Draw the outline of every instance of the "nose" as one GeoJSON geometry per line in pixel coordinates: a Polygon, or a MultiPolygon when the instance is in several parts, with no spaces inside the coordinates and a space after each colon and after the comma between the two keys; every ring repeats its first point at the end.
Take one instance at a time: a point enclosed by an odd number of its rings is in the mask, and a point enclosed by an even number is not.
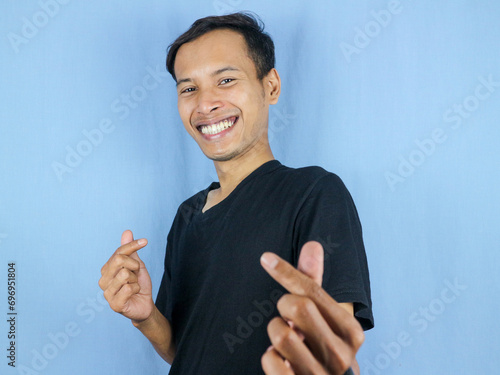
{"type": "Polygon", "coordinates": [[[205,115],[209,114],[215,111],[223,106],[222,102],[215,92],[212,90],[201,90],[200,88],[198,95],[198,101],[197,112],[205,115]]]}

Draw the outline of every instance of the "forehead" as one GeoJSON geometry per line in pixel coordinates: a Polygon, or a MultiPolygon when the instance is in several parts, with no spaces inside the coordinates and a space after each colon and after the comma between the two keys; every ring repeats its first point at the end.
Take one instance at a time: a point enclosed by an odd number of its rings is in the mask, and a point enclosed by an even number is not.
{"type": "Polygon", "coordinates": [[[243,70],[251,70],[255,71],[255,66],[249,56],[247,45],[243,36],[235,31],[224,29],[211,31],[188,43],[182,45],[179,49],[176,56],[174,68],[177,79],[182,79],[194,73],[207,72],[211,72],[228,65],[235,66],[243,70]]]}

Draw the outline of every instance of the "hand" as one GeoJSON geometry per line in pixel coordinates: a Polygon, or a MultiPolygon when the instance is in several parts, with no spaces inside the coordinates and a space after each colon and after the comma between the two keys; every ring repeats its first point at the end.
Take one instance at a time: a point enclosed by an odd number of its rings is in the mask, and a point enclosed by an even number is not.
{"type": "Polygon", "coordinates": [[[102,278],[99,281],[99,285],[104,292],[104,296],[113,310],[125,316],[130,319],[135,323],[143,321],[150,317],[154,308],[154,303],[152,297],[152,289],[151,280],[144,264],[136,252],[147,245],[147,239],[134,240],[132,232],[128,230],[123,232],[121,239],[121,245],[115,252],[101,269],[102,278]]]}
{"type": "Polygon", "coordinates": [[[318,242],[308,242],[303,246],[299,259],[298,270],[273,253],[264,253],[261,259],[261,264],[268,273],[290,293],[281,297],[277,305],[281,317],[273,318],[268,326],[268,332],[272,345],[262,357],[262,366],[265,374],[344,374],[355,360],[355,355],[364,340],[363,330],[355,318],[321,288],[323,272],[323,249],[318,242]]]}

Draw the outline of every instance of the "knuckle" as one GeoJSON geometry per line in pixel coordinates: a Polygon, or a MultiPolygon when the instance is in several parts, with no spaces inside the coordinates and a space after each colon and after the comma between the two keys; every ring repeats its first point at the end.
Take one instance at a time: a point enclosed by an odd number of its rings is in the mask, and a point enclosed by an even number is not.
{"type": "Polygon", "coordinates": [[[129,277],[129,272],[127,269],[123,268],[117,273],[117,276],[116,276],[118,280],[123,281],[127,280],[129,277]]]}
{"type": "Polygon", "coordinates": [[[140,262],[136,260],[133,260],[133,263],[131,265],[132,270],[137,271],[140,269],[140,262]]]}
{"type": "Polygon", "coordinates": [[[328,354],[326,357],[327,367],[333,369],[337,372],[343,373],[347,371],[351,365],[355,357],[356,350],[352,350],[352,349],[348,344],[344,342],[340,346],[337,342],[336,346],[333,342],[326,343],[326,351],[328,354]]]}
{"type": "Polygon", "coordinates": [[[127,280],[128,283],[135,283],[139,280],[138,279],[137,275],[133,272],[129,272],[127,280]]]}
{"type": "Polygon", "coordinates": [[[352,361],[351,360],[347,360],[351,358],[349,354],[343,355],[340,354],[337,349],[333,348],[329,348],[329,354],[330,354],[327,358],[328,365],[327,366],[328,368],[335,369],[336,373],[342,373],[342,374],[348,370],[352,361]]]}
{"type": "Polygon", "coordinates": [[[119,254],[114,254],[110,259],[109,261],[110,265],[111,268],[114,269],[122,267],[124,266],[126,256],[119,254]]]}
{"type": "Polygon", "coordinates": [[[304,282],[301,278],[294,274],[295,275],[290,275],[288,279],[288,283],[290,286],[291,290],[293,290],[295,295],[303,295],[307,294],[307,288],[304,287],[304,282]]]}
{"type": "Polygon", "coordinates": [[[359,349],[363,343],[365,339],[365,336],[363,331],[359,324],[356,324],[356,327],[353,328],[351,332],[350,339],[351,343],[355,350],[359,349]]]}
{"type": "Polygon", "coordinates": [[[323,289],[317,284],[313,282],[307,284],[306,289],[306,295],[310,297],[311,299],[316,300],[321,300],[323,296],[323,289]]]}
{"type": "Polygon", "coordinates": [[[344,358],[339,358],[338,363],[338,367],[340,372],[342,373],[346,372],[349,368],[351,364],[351,361],[346,361],[346,358],[342,357],[344,358]]]}
{"type": "Polygon", "coordinates": [[[318,363],[315,364],[311,366],[313,366],[314,367],[305,369],[305,374],[316,375],[328,375],[328,374],[323,367],[323,366],[318,363]]]}
{"type": "Polygon", "coordinates": [[[291,304],[291,300],[292,301],[294,296],[291,295],[291,294],[285,293],[287,294],[282,295],[277,302],[276,307],[277,305],[278,310],[280,311],[287,306],[291,304]]]}
{"type": "Polygon", "coordinates": [[[118,305],[114,299],[107,299],[108,301],[108,303],[111,309],[116,312],[120,312],[121,311],[120,308],[121,306],[118,305]]]}
{"type": "Polygon", "coordinates": [[[140,292],[140,286],[136,283],[132,283],[128,284],[125,284],[124,287],[127,294],[131,295],[138,294],[136,293],[140,292]]]}
{"type": "Polygon", "coordinates": [[[124,266],[123,265],[125,261],[124,256],[120,254],[115,254],[112,258],[112,260],[113,266],[118,267],[124,266]]]}
{"type": "Polygon", "coordinates": [[[261,364],[264,366],[267,361],[268,361],[270,357],[270,353],[271,352],[267,351],[261,356],[261,364]]]}
{"type": "Polygon", "coordinates": [[[135,292],[135,284],[124,284],[122,288],[123,292],[127,294],[134,294],[135,292]]]}
{"type": "Polygon", "coordinates": [[[121,306],[118,306],[118,305],[114,303],[110,303],[110,308],[114,311],[118,313],[119,313],[123,310],[121,310],[121,306]]]}
{"type": "Polygon", "coordinates": [[[108,301],[109,304],[110,302],[109,290],[104,290],[103,294],[104,298],[108,301]]]}
{"type": "Polygon", "coordinates": [[[263,370],[265,374],[268,374],[268,372],[270,368],[272,360],[271,353],[269,352],[267,352],[263,354],[261,358],[261,365],[263,370]]]}
{"type": "Polygon", "coordinates": [[[302,298],[296,299],[296,300],[292,307],[292,313],[295,318],[300,319],[307,319],[313,314],[315,306],[311,299],[304,297],[302,298]]]}
{"type": "Polygon", "coordinates": [[[313,314],[316,308],[314,302],[310,298],[301,296],[291,295],[288,294],[281,297],[277,304],[280,311],[284,311],[286,308],[287,314],[293,320],[300,320],[309,319],[313,314]]]}
{"type": "Polygon", "coordinates": [[[268,328],[268,333],[271,334],[271,332],[277,329],[278,329],[281,324],[282,319],[279,317],[275,317],[268,323],[267,330],[268,328]]]}
{"type": "Polygon", "coordinates": [[[125,244],[120,246],[116,249],[114,254],[117,255],[121,253],[121,252],[125,250],[129,247],[129,243],[125,244]]]}
{"type": "Polygon", "coordinates": [[[280,349],[289,347],[293,344],[294,340],[294,333],[290,328],[286,327],[286,328],[282,329],[275,333],[274,338],[273,345],[280,349]]]}

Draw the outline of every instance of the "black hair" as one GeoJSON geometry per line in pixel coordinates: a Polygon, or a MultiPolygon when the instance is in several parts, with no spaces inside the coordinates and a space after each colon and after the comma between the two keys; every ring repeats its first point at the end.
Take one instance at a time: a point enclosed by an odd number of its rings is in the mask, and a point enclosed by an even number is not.
{"type": "Polygon", "coordinates": [[[264,24],[257,15],[246,12],[240,12],[231,14],[219,16],[210,16],[196,20],[187,31],[178,37],[169,47],[166,62],[166,66],[168,71],[176,81],[174,66],[177,53],[180,47],[184,44],[190,42],[211,31],[219,29],[227,29],[235,31],[242,35],[246,41],[249,56],[254,62],[257,73],[257,79],[262,80],[270,70],[274,68],[275,64],[275,57],[274,44],[270,36],[264,32],[264,24]]]}

